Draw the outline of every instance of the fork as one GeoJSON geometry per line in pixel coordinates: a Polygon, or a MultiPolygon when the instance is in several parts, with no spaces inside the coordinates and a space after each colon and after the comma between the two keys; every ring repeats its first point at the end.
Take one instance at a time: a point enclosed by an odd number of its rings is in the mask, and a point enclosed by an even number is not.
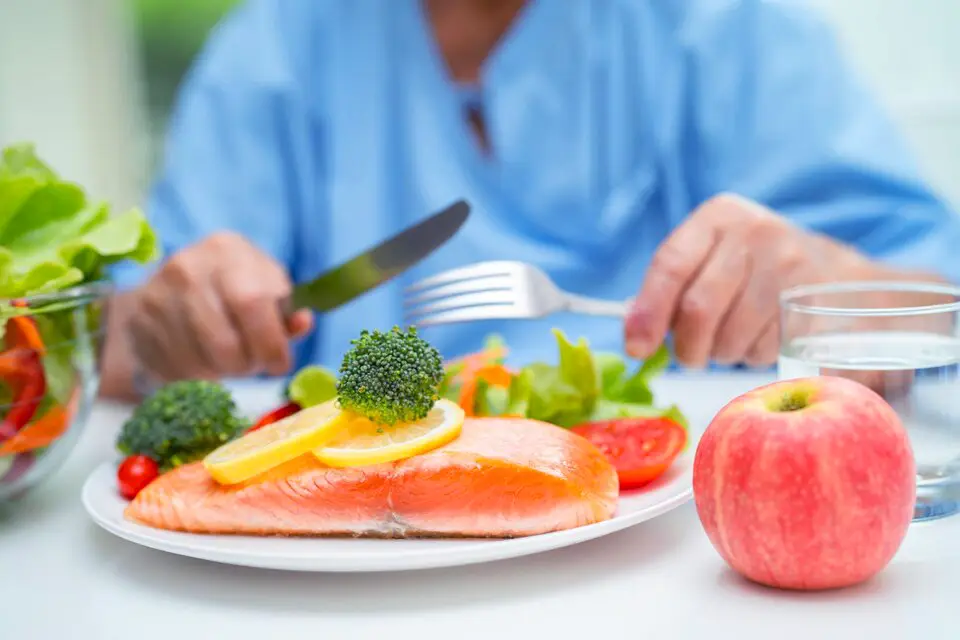
{"type": "Polygon", "coordinates": [[[532,265],[514,261],[488,261],[445,271],[417,282],[405,290],[405,322],[423,326],[496,319],[527,319],[540,318],[560,312],[568,312],[599,316],[622,318],[627,314],[627,302],[592,299],[561,290],[546,273],[532,265]]]}

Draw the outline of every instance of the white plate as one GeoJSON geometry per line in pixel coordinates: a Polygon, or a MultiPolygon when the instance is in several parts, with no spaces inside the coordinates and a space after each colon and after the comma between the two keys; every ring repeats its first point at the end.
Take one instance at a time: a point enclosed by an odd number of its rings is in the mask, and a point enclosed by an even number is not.
{"type": "Polygon", "coordinates": [[[200,535],[166,531],[135,524],[124,519],[123,511],[127,503],[117,492],[115,464],[106,463],[97,468],[86,481],[82,493],[83,504],[95,522],[108,531],[122,538],[147,547],[184,556],[235,565],[282,570],[328,572],[368,572],[425,569],[465,565],[517,557],[560,548],[604,536],[661,515],[683,504],[692,497],[692,468],[693,446],[676,460],[668,473],[644,489],[621,495],[617,513],[611,520],[564,531],[506,540],[401,540],[310,538],[288,538],[200,535]]]}

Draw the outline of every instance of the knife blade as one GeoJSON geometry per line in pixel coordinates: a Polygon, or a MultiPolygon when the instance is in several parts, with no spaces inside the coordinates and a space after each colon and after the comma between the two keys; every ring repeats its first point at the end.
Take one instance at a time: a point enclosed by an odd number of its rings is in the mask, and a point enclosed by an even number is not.
{"type": "Polygon", "coordinates": [[[410,268],[441,246],[459,230],[469,217],[470,207],[464,200],[458,200],[444,209],[372,248],[309,281],[297,284],[288,298],[280,303],[286,315],[306,307],[323,312],[332,310],[376,288],[410,268]]]}

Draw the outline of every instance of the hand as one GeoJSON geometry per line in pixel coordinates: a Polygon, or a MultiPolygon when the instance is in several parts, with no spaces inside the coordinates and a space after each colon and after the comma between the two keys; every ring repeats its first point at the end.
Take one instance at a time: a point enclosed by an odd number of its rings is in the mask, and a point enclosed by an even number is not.
{"type": "Polygon", "coordinates": [[[704,368],[710,360],[722,364],[745,363],[754,367],[775,364],[779,348],[779,293],[792,286],[835,280],[868,279],[877,268],[850,248],[825,237],[802,230],[783,217],[755,203],[737,196],[721,195],[703,204],[663,242],[653,257],[643,285],[628,314],[625,329],[627,352],[635,358],[649,357],[672,329],[676,359],[683,365],[693,368],[704,368]]]}
{"type": "Polygon", "coordinates": [[[191,378],[216,379],[232,376],[243,376],[263,372],[278,376],[288,371],[292,363],[289,341],[306,333],[312,325],[312,317],[309,311],[299,311],[288,318],[283,317],[278,303],[291,289],[289,278],[281,266],[242,237],[232,233],[218,233],[173,255],[146,284],[131,295],[131,313],[128,325],[132,349],[141,369],[151,377],[163,381],[191,378]]]}

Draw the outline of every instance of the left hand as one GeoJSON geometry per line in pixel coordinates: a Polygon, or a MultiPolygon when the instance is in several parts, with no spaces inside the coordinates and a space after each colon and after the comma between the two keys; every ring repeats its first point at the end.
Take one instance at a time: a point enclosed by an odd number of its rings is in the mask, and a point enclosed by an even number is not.
{"type": "Polygon", "coordinates": [[[654,255],[640,291],[628,315],[624,331],[628,354],[641,359],[651,355],[672,329],[676,359],[684,366],[703,369],[711,360],[721,364],[745,363],[753,367],[775,364],[779,348],[779,295],[782,290],[798,285],[837,280],[869,279],[879,268],[851,248],[826,237],[800,229],[785,218],[756,203],[736,196],[720,195],[704,203],[663,242],[654,255]]]}

